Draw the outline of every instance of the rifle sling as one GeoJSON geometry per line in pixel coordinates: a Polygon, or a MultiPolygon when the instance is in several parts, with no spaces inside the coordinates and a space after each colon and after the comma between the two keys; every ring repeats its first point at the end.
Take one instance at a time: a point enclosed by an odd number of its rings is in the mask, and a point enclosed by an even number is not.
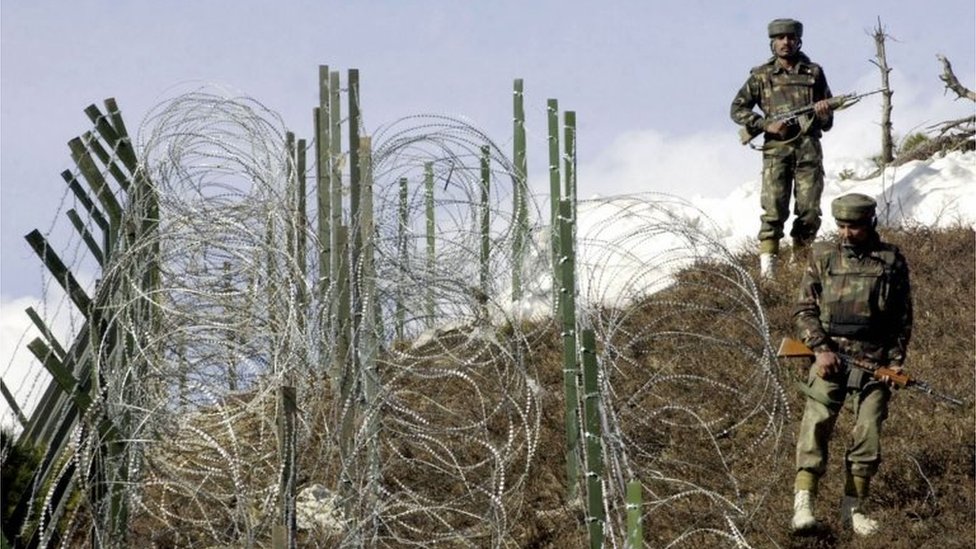
{"type": "Polygon", "coordinates": [[[765,142],[761,147],[757,147],[750,144],[753,149],[759,151],[770,149],[790,144],[807,134],[813,123],[813,117],[816,115],[808,114],[797,117],[799,129],[794,135],[784,140],[773,140],[765,142]]]}
{"type": "Polygon", "coordinates": [[[815,390],[809,385],[800,381],[796,381],[795,383],[798,389],[809,398],[831,408],[839,409],[845,403],[842,401],[835,401],[825,394],[815,390]]]}

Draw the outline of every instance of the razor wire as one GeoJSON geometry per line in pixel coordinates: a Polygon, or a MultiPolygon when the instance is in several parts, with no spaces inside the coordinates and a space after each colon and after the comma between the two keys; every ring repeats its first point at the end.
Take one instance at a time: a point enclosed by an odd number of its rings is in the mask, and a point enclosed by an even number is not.
{"type": "MultiPolygon", "coordinates": [[[[318,506],[297,511],[302,546],[513,546],[516,525],[531,515],[526,488],[541,449],[543,391],[530,352],[550,336],[551,276],[549,227],[534,225],[522,274],[528,299],[511,302],[514,168],[492,140],[463,118],[432,115],[405,117],[373,134],[374,232],[365,236],[374,254],[375,272],[356,262],[347,267],[360,284],[375,284],[375,300],[360,311],[377,322],[361,324],[353,343],[375,337],[376,349],[353,346],[340,356],[334,305],[343,290],[334,279],[324,286],[316,251],[324,246],[311,224],[298,222],[298,179],[281,118],[250,97],[198,91],[160,103],[140,126],[139,159],[158,201],[159,223],[152,236],[118,252],[94,286],[107,322],[128,344],[123,350],[96,349],[103,386],[89,415],[79,420],[71,459],[87,472],[104,456],[93,439],[100,417],[123,418],[130,451],[124,466],[132,536],[158,545],[223,544],[258,547],[268,541],[281,503],[278,389],[295,386],[299,411],[296,446],[299,498],[312,497],[318,506]],[[376,379],[344,379],[334,365],[374,355],[376,379]],[[431,257],[425,225],[426,178],[433,179],[436,227],[431,257]],[[343,400],[339,385],[373,383],[379,388],[368,402],[343,400]],[[148,257],[158,257],[159,283],[147,286],[141,278],[148,257]],[[490,255],[483,264],[481,221],[490,215],[490,255]],[[492,180],[487,188],[480,177],[486,157],[492,180]],[[401,338],[394,320],[403,311],[401,338]]],[[[708,230],[707,219],[673,196],[635,196],[579,205],[577,274],[581,322],[596,330],[600,354],[607,480],[608,542],[621,547],[624,536],[623,483],[637,477],[645,488],[644,521],[678,520],[675,531],[653,534],[664,545],[705,535],[737,540],[769,490],[748,477],[776,466],[783,456],[783,424],[788,416],[755,284],[708,230]]],[[[69,517],[76,539],[108,535],[98,519],[105,509],[74,509],[69,517]]],[[[73,473],[84,494],[96,489],[83,473],[73,473]]],[[[73,241],[72,265],[84,264],[81,242],[73,241]]],[[[359,221],[343,215],[353,234],[359,221]]],[[[127,216],[146,215],[139,207],[130,207],[127,216]]]]}
{"type": "Polygon", "coordinates": [[[769,329],[756,284],[737,258],[722,245],[718,230],[705,215],[686,200],[663,194],[641,194],[579,203],[578,262],[583,323],[592,327],[598,342],[604,415],[603,419],[604,461],[609,465],[605,492],[613,526],[607,531],[615,546],[623,546],[627,511],[623,505],[627,481],[636,480],[642,484],[644,532],[653,547],[710,544],[749,546],[743,534],[776,483],[756,481],[781,473],[791,447],[784,439],[790,409],[769,337],[769,329]]]}

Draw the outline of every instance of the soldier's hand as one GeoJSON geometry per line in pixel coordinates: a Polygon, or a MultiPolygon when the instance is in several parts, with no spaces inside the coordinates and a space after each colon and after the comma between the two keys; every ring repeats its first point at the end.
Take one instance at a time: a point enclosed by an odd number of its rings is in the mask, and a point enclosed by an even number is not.
{"type": "MultiPolygon", "coordinates": [[[[881,381],[893,389],[899,389],[900,387],[891,377],[887,375],[881,376],[881,381]]],[[[903,366],[899,365],[890,365],[886,368],[893,373],[897,374],[901,374],[904,370],[903,366]]]]}
{"type": "Polygon", "coordinates": [[[833,109],[832,108],[828,100],[824,99],[816,102],[813,107],[816,114],[818,118],[822,119],[826,119],[833,109]]]}
{"type": "Polygon", "coordinates": [[[787,124],[783,121],[775,121],[765,126],[765,131],[768,133],[776,136],[781,137],[785,136],[787,128],[787,124]]]}
{"type": "Polygon", "coordinates": [[[834,374],[840,371],[841,365],[839,358],[834,352],[828,351],[815,353],[815,360],[814,365],[817,369],[818,377],[825,378],[834,374]]]}

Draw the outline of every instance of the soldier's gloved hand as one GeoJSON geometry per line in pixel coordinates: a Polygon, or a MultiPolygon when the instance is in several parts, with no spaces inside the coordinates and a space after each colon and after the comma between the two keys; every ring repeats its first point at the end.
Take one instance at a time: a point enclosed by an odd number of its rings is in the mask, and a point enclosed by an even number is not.
{"type": "Polygon", "coordinates": [[[814,365],[817,369],[818,377],[825,378],[834,374],[840,371],[841,365],[839,357],[833,351],[824,351],[820,352],[816,352],[814,365]]]}

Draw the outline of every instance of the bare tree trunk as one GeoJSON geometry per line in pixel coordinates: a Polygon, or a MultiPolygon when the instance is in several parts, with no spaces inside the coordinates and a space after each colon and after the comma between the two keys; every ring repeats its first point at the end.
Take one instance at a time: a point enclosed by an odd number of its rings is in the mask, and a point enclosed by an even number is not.
{"type": "Polygon", "coordinates": [[[891,114],[892,108],[891,97],[893,93],[890,88],[889,81],[889,74],[891,70],[887,64],[885,49],[885,40],[887,36],[882,26],[880,16],[873,35],[876,47],[876,61],[871,61],[880,69],[883,92],[882,115],[881,127],[882,131],[882,147],[880,159],[884,165],[890,164],[894,159],[893,148],[891,114]]]}

